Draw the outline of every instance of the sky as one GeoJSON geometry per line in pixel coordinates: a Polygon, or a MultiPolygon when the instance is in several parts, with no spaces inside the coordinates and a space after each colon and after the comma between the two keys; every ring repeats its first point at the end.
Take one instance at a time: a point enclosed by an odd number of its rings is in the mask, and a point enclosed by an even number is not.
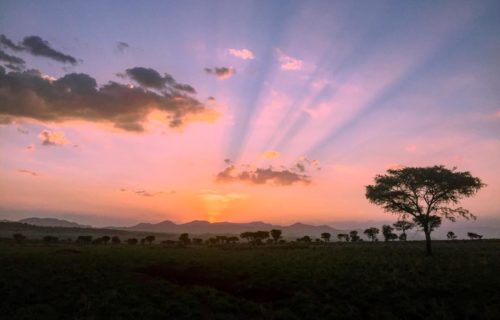
{"type": "Polygon", "coordinates": [[[295,222],[326,223],[391,219],[389,214],[365,200],[365,186],[373,182],[374,176],[394,167],[442,165],[473,173],[488,185],[474,197],[461,203],[481,219],[500,218],[500,1],[67,1],[5,1],[0,1],[0,219],[18,219],[33,216],[62,217],[96,225],[123,225],[138,222],[209,220],[241,222],[258,221],[286,224],[295,222]]]}

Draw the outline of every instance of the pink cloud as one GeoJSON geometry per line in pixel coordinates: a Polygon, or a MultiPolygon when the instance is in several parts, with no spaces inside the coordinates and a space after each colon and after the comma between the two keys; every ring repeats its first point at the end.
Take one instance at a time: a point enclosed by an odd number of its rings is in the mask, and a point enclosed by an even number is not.
{"type": "Polygon", "coordinates": [[[282,70],[290,71],[294,71],[302,69],[303,65],[303,61],[299,59],[294,58],[285,54],[282,50],[277,48],[276,50],[275,48],[275,53],[277,57],[280,64],[282,70]]]}
{"type": "Polygon", "coordinates": [[[254,53],[250,50],[246,49],[242,49],[238,50],[238,49],[229,48],[228,51],[230,54],[236,57],[240,58],[244,60],[251,60],[255,58],[255,57],[254,53]]]}
{"type": "Polygon", "coordinates": [[[43,130],[38,136],[42,143],[42,145],[46,146],[65,145],[70,143],[70,141],[65,137],[64,132],[60,131],[59,132],[47,130],[43,130]]]}

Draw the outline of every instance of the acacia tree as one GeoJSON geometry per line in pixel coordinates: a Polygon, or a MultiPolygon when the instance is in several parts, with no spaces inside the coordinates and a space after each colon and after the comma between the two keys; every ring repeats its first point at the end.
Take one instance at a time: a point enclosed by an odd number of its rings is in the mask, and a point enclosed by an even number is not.
{"type": "Polygon", "coordinates": [[[383,225],[382,228],[382,233],[385,242],[391,241],[396,239],[399,237],[394,233],[393,232],[394,228],[392,226],[388,225],[383,225]]]}
{"type": "Polygon", "coordinates": [[[321,233],[321,238],[326,242],[330,242],[331,234],[327,232],[323,232],[325,233],[321,233]]]}
{"type": "Polygon", "coordinates": [[[377,228],[375,227],[371,227],[367,229],[362,232],[372,241],[377,241],[377,234],[381,231],[377,228]]]}
{"type": "Polygon", "coordinates": [[[275,243],[277,243],[279,239],[280,239],[282,234],[282,230],[276,229],[272,229],[270,232],[270,234],[273,239],[275,243]]]}
{"type": "Polygon", "coordinates": [[[406,231],[412,229],[415,225],[415,224],[411,222],[404,219],[400,220],[399,220],[395,223],[393,225],[395,229],[402,232],[399,236],[399,240],[404,241],[408,240],[407,239],[406,231]]]}
{"type": "Polygon", "coordinates": [[[449,169],[441,165],[429,167],[408,167],[400,169],[389,169],[385,175],[376,175],[375,184],[366,186],[366,196],[369,201],[383,207],[386,211],[400,215],[404,218],[410,216],[415,223],[421,228],[425,235],[427,254],[432,255],[430,233],[440,225],[443,217],[453,222],[459,217],[476,219],[474,215],[464,208],[456,206],[462,198],[473,196],[485,185],[479,178],[473,176],[468,172],[460,172],[455,169],[449,169]]]}
{"type": "Polygon", "coordinates": [[[350,231],[349,234],[351,241],[352,242],[356,242],[360,241],[361,238],[360,237],[358,234],[358,231],[354,230],[352,231],[350,231]]]}
{"type": "Polygon", "coordinates": [[[179,236],[179,240],[182,244],[187,245],[191,243],[191,239],[189,238],[189,234],[187,233],[183,233],[179,236]]]}
{"type": "Polygon", "coordinates": [[[447,239],[450,240],[455,240],[457,237],[453,231],[449,231],[447,234],[447,239]]]}

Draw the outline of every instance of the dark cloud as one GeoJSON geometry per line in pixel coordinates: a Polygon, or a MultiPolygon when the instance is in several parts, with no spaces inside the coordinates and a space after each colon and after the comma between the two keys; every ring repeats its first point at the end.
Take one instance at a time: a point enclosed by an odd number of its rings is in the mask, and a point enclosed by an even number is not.
{"type": "MultiPolygon", "coordinates": [[[[131,192],[139,196],[147,197],[151,197],[161,195],[170,195],[175,193],[175,191],[174,190],[166,191],[155,191],[157,192],[148,191],[144,189],[140,189],[135,191],[131,190],[130,191],[131,192]]],[[[124,189],[126,188],[121,188],[120,191],[125,192],[129,191],[130,190],[124,189]]]]}
{"type": "Polygon", "coordinates": [[[248,169],[238,171],[234,165],[230,165],[216,175],[216,181],[220,183],[239,182],[237,181],[253,184],[271,184],[283,186],[287,186],[295,184],[309,184],[311,181],[310,176],[294,172],[288,169],[273,169],[272,167],[266,168],[258,168],[254,170],[248,169]]]}
{"type": "Polygon", "coordinates": [[[69,63],[74,65],[77,64],[76,58],[58,51],[50,47],[49,42],[44,40],[38,36],[29,36],[24,38],[22,44],[24,49],[30,53],[36,56],[41,56],[45,57],[64,63],[69,63]]]}
{"type": "Polygon", "coordinates": [[[122,53],[127,49],[130,47],[128,43],[124,42],[118,42],[116,46],[116,49],[121,53],[122,53]]]}
{"type": "Polygon", "coordinates": [[[220,80],[226,79],[230,77],[236,73],[236,71],[234,68],[228,67],[217,67],[213,68],[205,68],[204,71],[208,74],[217,76],[220,80]]]}
{"type": "Polygon", "coordinates": [[[2,33],[0,36],[0,45],[2,45],[2,46],[10,49],[16,51],[21,51],[25,49],[21,46],[17,45],[11,40],[4,35],[2,33]]]}
{"type": "Polygon", "coordinates": [[[30,170],[22,169],[18,169],[17,172],[23,174],[25,174],[33,176],[38,176],[40,175],[36,172],[30,170]]]}
{"type": "Polygon", "coordinates": [[[5,67],[13,71],[22,71],[24,69],[24,65],[20,65],[12,64],[8,63],[10,64],[6,64],[5,67]]]}
{"type": "Polygon", "coordinates": [[[151,197],[155,194],[153,194],[145,190],[139,190],[134,192],[137,194],[145,197],[151,197]]]}
{"type": "MultiPolygon", "coordinates": [[[[77,59],[71,56],[72,55],[65,54],[52,48],[49,43],[38,36],[31,36],[25,37],[21,43],[16,44],[6,36],[2,34],[0,37],[0,46],[15,51],[24,51],[36,56],[41,56],[45,57],[64,63],[77,64],[77,59]]],[[[21,58],[7,55],[7,58],[23,62],[7,61],[14,65],[25,64],[21,58]]]]}
{"type": "Polygon", "coordinates": [[[167,78],[162,77],[156,70],[150,68],[138,67],[134,67],[136,68],[127,69],[125,74],[142,86],[157,89],[161,89],[165,87],[167,82],[167,78]]]}
{"type": "Polygon", "coordinates": [[[12,65],[24,65],[25,61],[22,59],[18,57],[7,54],[7,53],[0,49],[0,61],[4,61],[12,65]]]}
{"type": "Polygon", "coordinates": [[[0,117],[7,118],[15,117],[28,118],[44,121],[60,122],[71,119],[80,119],[90,121],[110,121],[118,128],[129,131],[144,131],[143,125],[149,113],[154,110],[167,112],[170,127],[178,127],[185,123],[190,115],[197,115],[198,120],[205,119],[199,115],[216,115],[216,112],[208,108],[197,100],[172,87],[160,93],[151,91],[144,88],[130,86],[110,81],[105,85],[98,87],[96,80],[87,74],[70,73],[56,80],[45,78],[39,71],[33,70],[6,73],[4,68],[0,67],[0,117]]]}
{"type": "Polygon", "coordinates": [[[151,68],[135,67],[136,68],[126,69],[125,75],[129,77],[140,85],[146,88],[151,88],[153,89],[170,91],[174,90],[178,90],[183,92],[195,94],[196,90],[190,85],[177,83],[171,75],[167,74],[161,76],[159,72],[151,68]]]}

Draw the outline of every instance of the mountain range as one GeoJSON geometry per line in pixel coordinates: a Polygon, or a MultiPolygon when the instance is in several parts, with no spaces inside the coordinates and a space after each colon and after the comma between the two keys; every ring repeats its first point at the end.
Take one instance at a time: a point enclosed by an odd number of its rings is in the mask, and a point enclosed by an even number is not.
{"type": "Polygon", "coordinates": [[[175,233],[206,234],[240,234],[246,231],[252,231],[278,229],[283,230],[283,237],[298,237],[306,235],[316,237],[320,237],[321,233],[327,232],[334,236],[341,231],[326,225],[321,225],[317,226],[300,223],[296,223],[288,226],[275,225],[259,221],[247,223],[215,222],[213,223],[197,220],[181,224],[176,224],[171,221],[168,220],[157,223],[140,223],[134,226],[126,228],[119,228],[125,230],[154,232],[175,233]]]}
{"type": "Polygon", "coordinates": [[[54,227],[77,228],[91,228],[91,226],[89,225],[85,225],[79,224],[75,222],[71,222],[66,220],[53,218],[46,218],[30,217],[32,218],[28,218],[20,220],[18,222],[36,226],[47,227],[54,227]]]}
{"type": "MultiPolygon", "coordinates": [[[[39,218],[33,217],[20,220],[18,222],[30,225],[42,227],[77,228],[99,230],[114,230],[145,233],[154,233],[173,234],[188,233],[194,235],[238,235],[247,231],[252,231],[278,229],[282,230],[284,238],[291,239],[308,235],[314,238],[319,238],[322,233],[326,232],[331,234],[332,239],[336,239],[337,234],[342,233],[346,233],[350,230],[357,230],[361,236],[364,229],[370,226],[374,226],[381,229],[382,224],[391,224],[391,221],[373,221],[356,224],[341,224],[342,228],[338,229],[327,225],[312,225],[301,223],[296,223],[285,226],[277,225],[258,221],[246,223],[218,222],[211,223],[207,221],[197,220],[186,223],[177,224],[171,221],[167,220],[156,223],[140,223],[136,225],[128,227],[117,227],[95,228],[89,225],[85,225],[65,220],[53,218],[39,218]]],[[[454,223],[446,222],[438,229],[432,235],[434,239],[446,239],[446,232],[451,230],[455,232],[458,237],[462,239],[467,238],[467,232],[475,232],[484,236],[484,238],[500,238],[500,220],[485,220],[480,224],[469,222],[460,222],[454,223]]],[[[408,240],[423,240],[423,235],[416,228],[408,232],[408,240]]],[[[382,238],[381,233],[378,238],[382,238]]]]}

